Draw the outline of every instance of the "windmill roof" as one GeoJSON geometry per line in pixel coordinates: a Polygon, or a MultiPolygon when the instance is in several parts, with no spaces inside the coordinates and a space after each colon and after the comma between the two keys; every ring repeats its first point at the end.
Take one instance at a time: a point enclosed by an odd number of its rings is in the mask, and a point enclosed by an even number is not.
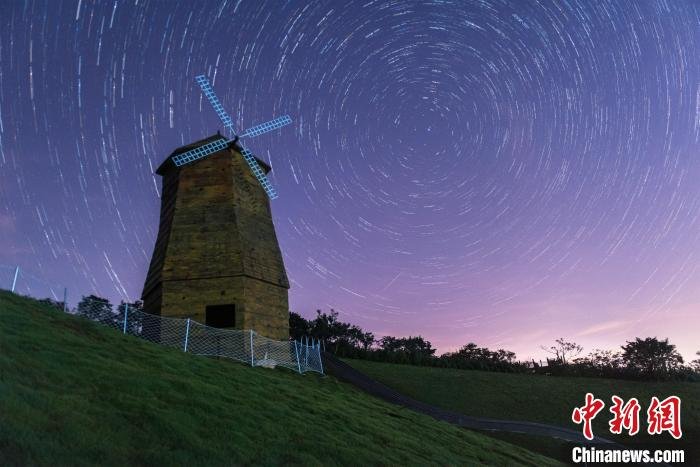
{"type": "MultiPolygon", "coordinates": [[[[156,174],[163,176],[165,172],[171,168],[179,168],[172,162],[172,158],[177,155],[191,150],[203,145],[217,140],[223,137],[218,131],[217,133],[208,137],[178,148],[173,151],[160,165],[156,170],[156,174]]],[[[266,174],[271,171],[271,167],[259,158],[255,157],[256,160],[266,174]]],[[[241,148],[238,144],[230,143],[228,147],[231,148],[240,153],[241,148]]],[[[196,163],[199,161],[195,161],[191,163],[196,163]]]]}

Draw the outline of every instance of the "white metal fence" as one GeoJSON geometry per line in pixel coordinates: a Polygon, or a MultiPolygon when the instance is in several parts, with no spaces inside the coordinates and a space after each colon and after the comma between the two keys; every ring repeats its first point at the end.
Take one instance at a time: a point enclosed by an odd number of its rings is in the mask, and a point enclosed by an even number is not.
{"type": "Polygon", "coordinates": [[[125,334],[133,335],[157,344],[180,349],[184,352],[207,356],[230,358],[247,364],[272,368],[279,366],[303,373],[309,371],[323,373],[319,343],[315,341],[278,341],[261,336],[250,330],[221,329],[205,325],[190,319],[182,319],[157,316],[129,308],[129,304],[122,304],[115,313],[99,303],[92,303],[89,307],[79,306],[76,314],[113,328],[125,334]]]}
{"type": "MultiPolygon", "coordinates": [[[[25,273],[20,276],[17,269],[0,265],[0,273],[5,273],[3,278],[11,283],[11,291],[38,298],[41,292],[50,291],[51,303],[67,313],[75,314],[113,328],[117,331],[144,339],[157,344],[179,349],[186,352],[198,355],[228,358],[253,366],[260,366],[269,368],[284,367],[300,373],[311,371],[323,374],[320,343],[314,340],[294,341],[276,341],[257,334],[252,330],[221,329],[205,325],[190,319],[183,319],[163,317],[142,312],[125,303],[120,304],[115,311],[110,303],[93,296],[91,300],[82,300],[72,312],[66,302],[67,290],[59,288],[39,287],[28,288],[26,279],[33,277],[25,273]],[[57,299],[62,295],[63,301],[57,299]],[[18,277],[26,278],[18,281],[18,277]]],[[[0,285],[2,289],[6,280],[1,280],[0,285]]],[[[33,278],[34,281],[40,283],[39,279],[33,278]]]]}

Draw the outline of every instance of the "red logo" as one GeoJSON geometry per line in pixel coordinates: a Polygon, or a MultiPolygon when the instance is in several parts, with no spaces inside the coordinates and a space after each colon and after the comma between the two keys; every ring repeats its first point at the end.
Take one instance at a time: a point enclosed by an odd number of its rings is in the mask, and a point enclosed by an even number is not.
{"type": "Polygon", "coordinates": [[[680,423],[680,409],[681,401],[679,397],[675,396],[670,396],[660,402],[658,398],[654,396],[651,400],[651,403],[647,412],[648,424],[648,432],[650,435],[659,434],[667,430],[675,439],[680,439],[682,435],[680,423]]]}
{"type": "MultiPolygon", "coordinates": [[[[682,435],[680,420],[680,411],[681,401],[678,396],[670,396],[662,401],[653,396],[647,411],[647,431],[651,436],[668,432],[676,439],[680,439],[682,435]]],[[[623,430],[627,431],[630,436],[636,435],[640,430],[639,415],[641,407],[637,398],[631,398],[626,402],[615,394],[611,398],[613,403],[609,410],[613,414],[613,418],[608,422],[610,432],[614,434],[622,434],[623,430]]],[[[585,399],[585,405],[574,409],[572,415],[572,421],[577,424],[584,424],[582,429],[585,439],[593,440],[592,421],[605,406],[603,401],[595,398],[592,393],[587,393],[585,399]]]]}
{"type": "Polygon", "coordinates": [[[593,435],[591,422],[604,407],[605,405],[603,401],[598,399],[595,399],[592,393],[586,393],[586,404],[582,407],[575,408],[572,414],[572,419],[574,423],[579,424],[583,422],[583,433],[587,440],[593,440],[593,435]]]}
{"type": "Polygon", "coordinates": [[[632,398],[623,406],[624,400],[614,394],[612,397],[613,405],[610,409],[610,412],[614,415],[613,419],[609,422],[610,432],[614,434],[621,434],[622,429],[626,429],[629,435],[633,436],[639,432],[639,420],[640,404],[636,398],[632,398]]]}

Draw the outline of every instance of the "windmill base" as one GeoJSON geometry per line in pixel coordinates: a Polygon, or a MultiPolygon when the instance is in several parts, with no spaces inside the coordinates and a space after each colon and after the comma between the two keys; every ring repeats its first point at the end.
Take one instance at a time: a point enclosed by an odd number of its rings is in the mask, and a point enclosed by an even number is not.
{"type": "Polygon", "coordinates": [[[252,329],[258,334],[272,339],[287,340],[289,336],[288,292],[286,288],[246,276],[163,281],[144,297],[144,311],[165,317],[182,318],[189,318],[198,322],[218,327],[226,327],[240,329],[252,329]]]}

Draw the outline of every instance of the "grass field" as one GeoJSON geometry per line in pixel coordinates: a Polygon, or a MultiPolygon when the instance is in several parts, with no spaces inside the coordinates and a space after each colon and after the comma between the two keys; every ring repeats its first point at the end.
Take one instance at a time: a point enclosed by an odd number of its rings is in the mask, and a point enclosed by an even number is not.
{"type": "MultiPolygon", "coordinates": [[[[503,419],[521,420],[553,424],[579,430],[580,426],[573,423],[570,417],[574,407],[583,405],[586,392],[591,392],[607,405],[594,421],[594,434],[601,436],[634,448],[686,449],[686,455],[700,462],[700,383],[642,382],[597,378],[557,377],[410,366],[347,359],[346,362],[378,381],[413,398],[443,408],[469,415],[503,419]],[[646,413],[651,395],[662,399],[670,395],[677,395],[682,399],[681,418],[683,438],[677,442],[667,433],[651,436],[646,433],[646,413]],[[610,397],[614,394],[626,399],[636,396],[642,407],[640,414],[640,431],[645,431],[633,437],[610,434],[607,423],[612,415],[608,410],[611,404],[610,397]]],[[[514,442],[521,441],[534,449],[541,445],[554,444],[550,441],[533,440],[528,437],[516,435],[503,437],[514,442]]]]}
{"type": "Polygon", "coordinates": [[[417,465],[436,464],[555,465],[554,461],[505,442],[495,442],[486,436],[457,428],[371,398],[330,377],[301,375],[282,369],[251,368],[225,360],[214,360],[160,347],[43,306],[35,301],[0,291],[0,465],[221,465],[244,464],[267,465],[417,465]]]}

